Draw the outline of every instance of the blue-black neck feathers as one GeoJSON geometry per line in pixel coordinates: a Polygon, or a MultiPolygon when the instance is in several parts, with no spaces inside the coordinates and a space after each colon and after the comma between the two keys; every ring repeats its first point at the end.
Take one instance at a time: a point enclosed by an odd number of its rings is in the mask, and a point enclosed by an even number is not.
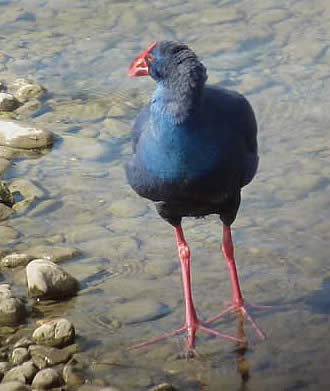
{"type": "Polygon", "coordinates": [[[192,50],[185,45],[169,41],[160,41],[151,52],[153,56],[153,62],[149,61],[149,71],[150,75],[157,83],[157,87],[152,99],[152,110],[166,116],[168,120],[173,123],[178,124],[183,122],[193,115],[194,111],[198,108],[203,97],[203,91],[204,85],[207,79],[206,69],[192,50]]]}

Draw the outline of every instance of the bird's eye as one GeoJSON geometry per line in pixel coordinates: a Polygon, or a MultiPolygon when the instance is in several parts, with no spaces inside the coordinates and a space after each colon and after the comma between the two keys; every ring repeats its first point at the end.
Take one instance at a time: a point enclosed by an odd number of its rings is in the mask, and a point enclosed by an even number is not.
{"type": "Polygon", "coordinates": [[[145,58],[146,62],[149,64],[153,62],[154,60],[154,56],[150,53],[148,53],[145,58]]]}

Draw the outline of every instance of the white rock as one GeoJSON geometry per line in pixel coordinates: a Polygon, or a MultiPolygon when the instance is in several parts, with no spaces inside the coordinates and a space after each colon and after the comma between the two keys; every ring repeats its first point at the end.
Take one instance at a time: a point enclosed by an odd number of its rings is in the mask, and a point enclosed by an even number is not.
{"type": "Polygon", "coordinates": [[[66,297],[75,295],[79,288],[79,282],[62,268],[49,260],[43,259],[36,259],[29,263],[26,268],[26,274],[29,293],[32,297],[37,297],[40,299],[58,299],[62,297],[66,297]]]}
{"type": "Polygon", "coordinates": [[[0,145],[13,147],[14,148],[28,149],[43,148],[51,145],[53,141],[53,134],[50,132],[35,128],[15,121],[5,120],[0,120],[0,145]]]}

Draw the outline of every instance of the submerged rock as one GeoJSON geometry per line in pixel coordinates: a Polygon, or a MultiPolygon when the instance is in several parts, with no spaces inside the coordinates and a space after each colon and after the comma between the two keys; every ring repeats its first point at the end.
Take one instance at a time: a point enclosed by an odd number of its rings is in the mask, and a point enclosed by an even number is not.
{"type": "Polygon", "coordinates": [[[75,330],[73,324],[68,320],[63,318],[59,318],[50,321],[42,325],[35,330],[32,336],[34,342],[38,344],[50,346],[55,347],[62,347],[71,344],[75,336],[75,330]]]}
{"type": "Polygon", "coordinates": [[[0,182],[0,203],[2,203],[10,207],[12,207],[14,204],[15,203],[13,195],[10,190],[8,186],[5,182],[1,181],[0,182]]]}
{"type": "Polygon", "coordinates": [[[26,268],[26,274],[29,293],[31,297],[42,299],[58,299],[60,298],[74,296],[79,289],[79,282],[66,271],[54,263],[46,259],[36,259],[29,263],[26,268]]]}
{"type": "Polygon", "coordinates": [[[25,317],[26,313],[25,306],[23,300],[19,298],[13,297],[12,294],[11,289],[9,284],[0,284],[0,326],[7,326],[14,325],[20,322],[25,317]]]}
{"type": "Polygon", "coordinates": [[[20,78],[16,79],[12,86],[12,89],[15,90],[15,96],[19,101],[24,102],[33,98],[40,98],[46,91],[46,89],[41,85],[37,83],[32,80],[23,78],[20,78]]]}
{"type": "Polygon", "coordinates": [[[54,137],[51,132],[39,129],[11,120],[0,120],[0,145],[9,146],[14,148],[27,149],[38,149],[47,147],[53,144],[54,137]]]}
{"type": "Polygon", "coordinates": [[[14,210],[11,208],[2,203],[0,203],[0,221],[2,221],[8,219],[10,215],[14,213],[14,210]]]}
{"type": "Polygon", "coordinates": [[[36,259],[36,258],[43,259],[47,259],[55,263],[60,262],[67,259],[71,259],[76,256],[80,253],[79,249],[73,247],[57,246],[37,245],[39,246],[32,247],[27,250],[26,253],[36,259]]]}
{"type": "Polygon", "coordinates": [[[0,111],[10,112],[15,110],[20,106],[20,102],[12,95],[4,92],[0,92],[0,111]]]}
{"type": "Polygon", "coordinates": [[[9,254],[4,257],[0,259],[0,267],[13,268],[20,266],[26,266],[33,258],[32,256],[27,254],[21,253],[11,253],[13,254],[9,254]]]}
{"type": "Polygon", "coordinates": [[[7,170],[10,164],[9,160],[3,157],[0,157],[0,176],[7,170]]]}

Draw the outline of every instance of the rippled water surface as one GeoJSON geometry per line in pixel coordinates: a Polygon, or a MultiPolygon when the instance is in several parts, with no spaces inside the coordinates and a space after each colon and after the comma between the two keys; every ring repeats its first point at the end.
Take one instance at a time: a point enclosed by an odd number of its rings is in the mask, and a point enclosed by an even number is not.
{"type": "MultiPolygon", "coordinates": [[[[90,376],[126,390],[143,390],[155,384],[167,381],[184,390],[329,390],[330,240],[329,186],[330,164],[329,134],[330,118],[330,2],[319,0],[137,1],[0,0],[0,78],[30,77],[44,85],[50,93],[49,101],[38,111],[21,115],[21,119],[57,133],[58,138],[52,151],[37,159],[22,158],[6,172],[5,179],[24,177],[41,186],[47,195],[34,210],[12,218],[6,223],[21,234],[14,242],[0,244],[22,250],[37,244],[58,244],[78,247],[84,255],[61,265],[82,281],[82,290],[74,300],[39,309],[47,316],[66,315],[76,326],[80,342],[91,359],[90,376]],[[155,86],[149,78],[127,79],[127,69],[130,61],[151,42],[160,39],[182,40],[194,49],[208,69],[209,82],[237,90],[247,95],[255,110],[259,124],[260,168],[257,177],[244,191],[240,211],[233,228],[237,259],[243,292],[249,302],[274,305],[270,310],[253,310],[253,315],[267,335],[267,341],[260,341],[248,323],[243,324],[249,346],[239,349],[229,342],[198,334],[197,347],[201,358],[187,361],[179,358],[185,343],[182,335],[139,350],[126,351],[130,345],[180,326],[183,321],[183,305],[175,242],[171,227],[159,218],[150,202],[138,198],[126,183],[123,166],[130,153],[130,128],[135,117],[155,86]]],[[[215,216],[202,220],[185,220],[186,238],[191,246],[193,291],[199,314],[205,318],[220,311],[230,298],[231,290],[225,262],[220,250],[221,225],[215,216]]],[[[233,314],[214,326],[220,331],[236,335],[239,326],[233,314]]],[[[19,286],[24,286],[23,273],[5,276],[19,286]]]]}

